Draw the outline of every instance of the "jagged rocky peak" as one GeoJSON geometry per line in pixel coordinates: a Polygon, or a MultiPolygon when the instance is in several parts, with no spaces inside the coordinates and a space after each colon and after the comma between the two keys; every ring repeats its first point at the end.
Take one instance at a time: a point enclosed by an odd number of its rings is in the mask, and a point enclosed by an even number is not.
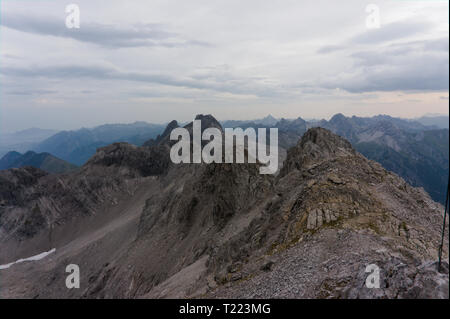
{"type": "Polygon", "coordinates": [[[114,143],[97,149],[96,153],[85,165],[92,164],[101,162],[106,163],[109,159],[123,157],[127,153],[132,152],[138,149],[138,147],[134,145],[128,143],[122,142],[117,142],[119,143],[114,143]]]}
{"type": "Polygon", "coordinates": [[[98,149],[96,153],[83,167],[88,168],[98,166],[120,168],[121,172],[126,175],[137,176],[141,175],[142,176],[159,175],[165,172],[170,163],[169,155],[166,149],[162,147],[140,147],[127,143],[122,142],[120,143],[115,143],[98,149]]]}
{"type": "Polygon", "coordinates": [[[148,146],[148,147],[157,145],[161,145],[169,140],[171,131],[179,126],[178,122],[176,120],[172,120],[166,127],[162,134],[158,135],[156,139],[151,139],[147,141],[142,145],[144,146],[148,146]]]}
{"type": "Polygon", "coordinates": [[[302,134],[306,131],[306,121],[304,120],[300,117],[296,119],[292,120],[288,120],[283,118],[278,122],[277,121],[276,126],[279,130],[284,131],[291,131],[296,132],[296,133],[301,135],[302,134]]]}
{"type": "Polygon", "coordinates": [[[287,158],[283,167],[282,175],[286,174],[289,171],[294,168],[299,169],[302,167],[320,163],[321,161],[328,160],[335,157],[352,155],[357,154],[348,141],[341,137],[324,128],[315,127],[308,130],[299,141],[297,145],[288,151],[287,158]]]}
{"type": "Polygon", "coordinates": [[[177,121],[176,120],[172,120],[167,126],[162,135],[167,135],[168,132],[169,134],[171,130],[175,128],[179,127],[179,125],[177,121]]]}
{"type": "MultiPolygon", "coordinates": [[[[155,139],[151,139],[144,143],[143,146],[151,147],[152,146],[164,145],[169,146],[175,142],[170,140],[170,135],[173,129],[180,127],[176,120],[172,120],[167,126],[163,133],[155,139]]],[[[223,131],[221,124],[211,115],[206,115],[200,114],[195,116],[195,120],[201,120],[201,133],[207,128],[217,128],[222,131],[223,131]]],[[[192,135],[193,121],[184,126],[192,135]]]]}
{"type": "Polygon", "coordinates": [[[347,120],[347,119],[342,113],[338,113],[334,115],[330,120],[331,123],[341,123],[347,120]]]}
{"type": "Polygon", "coordinates": [[[160,141],[167,136],[170,136],[171,131],[179,126],[178,122],[176,120],[172,120],[166,127],[162,134],[158,135],[156,142],[160,141]]]}
{"type": "Polygon", "coordinates": [[[318,127],[308,130],[298,143],[303,149],[309,144],[313,144],[319,146],[322,150],[326,150],[330,152],[335,152],[339,150],[344,149],[353,150],[350,142],[326,129],[318,127]]]}
{"type": "MultiPolygon", "coordinates": [[[[30,166],[26,166],[21,168],[13,168],[6,170],[0,171],[0,183],[2,189],[5,188],[5,192],[8,187],[13,185],[16,187],[22,187],[31,185],[37,182],[38,179],[44,176],[48,176],[48,173],[38,168],[30,166]]],[[[3,195],[5,194],[0,194],[0,196],[3,195]]]]}
{"type": "Polygon", "coordinates": [[[276,124],[278,120],[270,114],[268,115],[259,121],[258,120],[258,124],[260,124],[268,126],[274,125],[276,124]]]}
{"type": "MultiPolygon", "coordinates": [[[[195,120],[200,120],[201,122],[201,127],[202,131],[207,128],[217,128],[221,130],[222,131],[223,129],[221,125],[212,115],[208,114],[209,115],[198,114],[197,116],[196,114],[195,120]]],[[[192,123],[191,123],[186,126],[187,127],[191,127],[192,125],[192,123]]]]}

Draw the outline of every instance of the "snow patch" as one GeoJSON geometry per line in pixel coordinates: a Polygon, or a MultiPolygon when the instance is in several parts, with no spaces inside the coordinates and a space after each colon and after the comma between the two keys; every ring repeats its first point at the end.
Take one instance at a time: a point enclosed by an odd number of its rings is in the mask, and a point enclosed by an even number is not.
{"type": "Polygon", "coordinates": [[[20,259],[14,262],[8,264],[0,265],[0,270],[9,268],[14,264],[15,264],[27,261],[37,261],[42,259],[54,252],[56,251],[56,248],[54,248],[49,251],[41,253],[37,255],[26,258],[20,259]]]}

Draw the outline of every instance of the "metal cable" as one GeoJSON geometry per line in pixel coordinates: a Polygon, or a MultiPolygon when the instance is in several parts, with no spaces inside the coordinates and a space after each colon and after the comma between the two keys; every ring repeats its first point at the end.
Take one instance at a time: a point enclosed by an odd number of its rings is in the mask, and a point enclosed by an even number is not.
{"type": "Polygon", "coordinates": [[[444,241],[445,230],[446,224],[445,226],[448,209],[449,190],[450,182],[450,174],[449,176],[446,198],[445,204],[445,208],[443,222],[442,234],[441,239],[441,243],[439,247],[438,254],[439,254],[438,271],[442,270],[441,269],[441,260],[443,247],[444,241]]]}

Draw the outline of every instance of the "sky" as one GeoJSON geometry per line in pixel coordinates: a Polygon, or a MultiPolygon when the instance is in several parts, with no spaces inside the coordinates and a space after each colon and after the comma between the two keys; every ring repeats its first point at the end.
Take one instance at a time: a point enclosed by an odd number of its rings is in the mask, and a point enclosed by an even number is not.
{"type": "Polygon", "coordinates": [[[361,116],[387,114],[398,117],[413,118],[428,113],[449,114],[449,28],[448,1],[375,1],[239,0],[135,0],[131,1],[97,0],[83,1],[0,0],[0,131],[7,132],[34,127],[57,129],[74,129],[109,123],[128,123],[138,121],[164,123],[174,119],[188,122],[197,114],[212,114],[219,120],[261,118],[269,114],[279,118],[329,118],[336,113],[361,116]],[[67,28],[66,23],[66,6],[73,3],[78,6],[80,14],[80,28],[67,28]],[[368,4],[374,4],[378,11],[378,21],[373,7],[368,11],[368,4]]]}

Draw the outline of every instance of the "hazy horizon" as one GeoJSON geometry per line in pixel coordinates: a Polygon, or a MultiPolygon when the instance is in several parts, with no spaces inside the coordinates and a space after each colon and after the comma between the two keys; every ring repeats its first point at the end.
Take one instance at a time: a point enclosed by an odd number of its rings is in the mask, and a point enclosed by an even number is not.
{"type": "Polygon", "coordinates": [[[80,9],[80,28],[69,29],[65,26],[67,1],[2,1],[0,11],[0,99],[0,132],[12,132],[34,127],[61,130],[69,130],[111,123],[131,123],[137,121],[162,124],[174,119],[188,122],[197,114],[211,114],[220,120],[242,120],[262,118],[269,114],[277,118],[327,119],[337,113],[364,117],[385,114],[395,117],[416,118],[428,113],[449,114],[449,46],[448,1],[378,1],[380,28],[369,28],[365,21],[371,13],[366,11],[366,4],[359,1],[334,2],[282,1],[212,1],[198,0],[187,2],[161,0],[124,2],[118,1],[75,1],[80,9]]]}
{"type": "MultiPolygon", "coordinates": [[[[29,127],[17,130],[9,131],[0,131],[0,133],[7,134],[15,133],[35,129],[49,130],[60,131],[70,131],[82,129],[92,129],[104,125],[128,125],[137,123],[142,122],[147,124],[166,125],[171,121],[176,119],[178,123],[187,123],[193,120],[197,114],[195,114],[191,118],[186,120],[182,120],[175,118],[165,121],[160,122],[156,122],[148,121],[144,119],[126,122],[108,122],[100,123],[96,125],[88,126],[83,126],[70,128],[44,127],[29,127]]],[[[290,118],[280,117],[275,116],[272,114],[268,114],[265,116],[257,118],[233,119],[235,118],[217,118],[213,114],[209,114],[216,118],[220,122],[231,121],[231,120],[242,121],[262,120],[264,118],[269,116],[273,116],[277,120],[285,119],[288,120],[294,120],[300,117],[301,118],[306,121],[316,121],[325,120],[329,121],[333,116],[340,113],[340,112],[332,115],[332,116],[324,118],[308,118],[300,116],[290,118]]],[[[431,117],[449,117],[449,114],[430,113],[426,113],[421,116],[410,118],[392,116],[388,114],[377,114],[369,116],[362,116],[367,118],[377,116],[390,116],[394,118],[409,120],[414,120],[422,118],[431,117]]],[[[342,113],[344,116],[349,117],[355,116],[360,118],[360,116],[344,114],[342,113]]]]}

